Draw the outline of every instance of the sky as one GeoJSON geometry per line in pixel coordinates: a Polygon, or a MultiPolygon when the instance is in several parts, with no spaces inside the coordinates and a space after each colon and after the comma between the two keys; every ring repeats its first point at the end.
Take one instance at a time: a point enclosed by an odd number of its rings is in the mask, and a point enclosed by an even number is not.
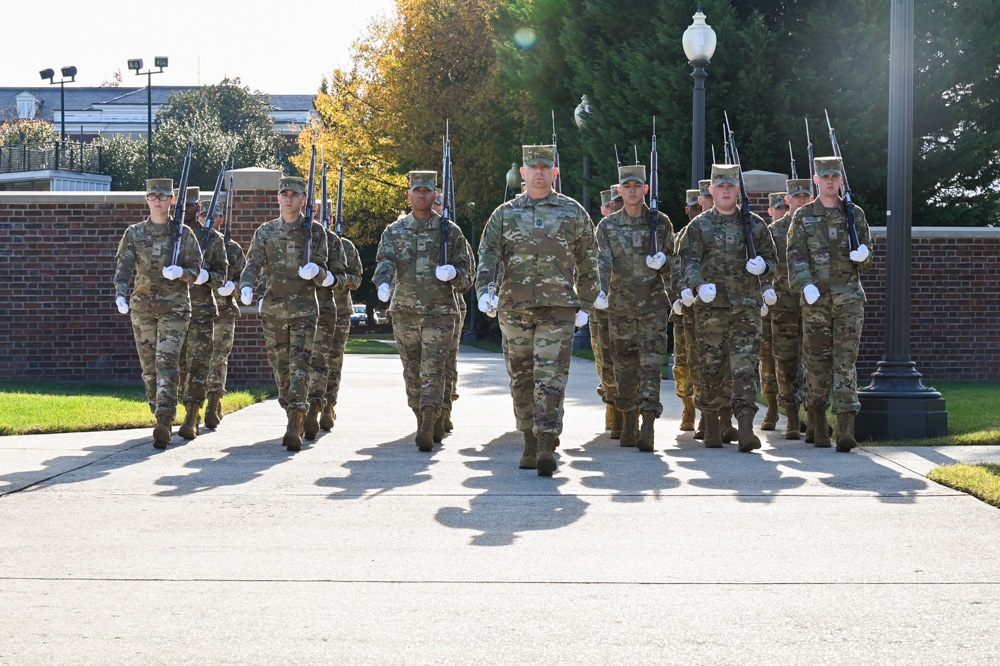
{"type": "Polygon", "coordinates": [[[143,72],[152,67],[154,56],[166,56],[170,63],[163,73],[152,77],[153,86],[175,86],[219,83],[224,77],[239,77],[244,84],[270,94],[315,94],[324,75],[350,64],[350,47],[373,18],[393,12],[395,0],[335,0],[289,3],[255,0],[232,2],[177,0],[168,3],[128,2],[121,0],[104,0],[98,3],[39,5],[28,2],[11,2],[4,10],[5,26],[35,26],[31,29],[8,29],[5,33],[0,78],[0,87],[48,85],[39,77],[39,70],[54,68],[58,82],[60,67],[76,65],[78,85],[97,86],[121,69],[123,86],[146,86],[147,76],[138,77],[127,68],[126,60],[137,58],[144,60],[143,72]],[[297,8],[282,15],[282,6],[297,8]]]}

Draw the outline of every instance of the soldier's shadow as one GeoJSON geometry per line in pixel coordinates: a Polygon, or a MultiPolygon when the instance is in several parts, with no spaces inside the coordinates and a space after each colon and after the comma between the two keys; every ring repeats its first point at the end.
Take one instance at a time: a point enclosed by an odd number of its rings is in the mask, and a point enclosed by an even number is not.
{"type": "Polygon", "coordinates": [[[236,446],[221,450],[225,455],[220,458],[210,458],[191,460],[185,463],[183,467],[198,469],[195,473],[187,475],[164,476],[156,481],[156,485],[173,486],[156,494],[159,496],[172,497],[204,492],[215,488],[238,485],[247,483],[261,476],[266,470],[291,459],[288,450],[283,449],[280,438],[242,446],[236,446]]]}
{"type": "Polygon", "coordinates": [[[553,478],[539,477],[535,470],[518,470],[518,462],[523,451],[523,438],[520,432],[513,431],[496,438],[481,448],[460,449],[460,454],[469,458],[465,465],[471,469],[490,473],[468,478],[462,486],[487,491],[473,497],[469,502],[469,508],[455,507],[441,507],[434,518],[441,524],[449,528],[475,531],[469,545],[482,546],[505,546],[513,544],[523,532],[558,529],[572,524],[583,516],[589,505],[578,497],[559,493],[558,488],[568,482],[557,472],[553,478]]]}
{"type": "Polygon", "coordinates": [[[620,447],[619,442],[601,434],[580,447],[566,448],[563,453],[569,466],[582,471],[598,473],[581,478],[581,482],[586,488],[614,491],[612,501],[626,503],[636,503],[644,501],[647,496],[658,500],[662,492],[679,487],[681,481],[670,476],[670,467],[661,452],[639,452],[636,448],[620,447]]]}
{"type": "Polygon", "coordinates": [[[438,462],[432,457],[434,453],[418,452],[414,442],[414,433],[406,437],[357,451],[358,455],[369,456],[364,459],[351,459],[341,466],[349,472],[346,476],[331,476],[318,479],[315,484],[320,487],[338,489],[328,496],[332,499],[352,499],[377,496],[392,489],[417,485],[431,479],[430,467],[438,462]]]}

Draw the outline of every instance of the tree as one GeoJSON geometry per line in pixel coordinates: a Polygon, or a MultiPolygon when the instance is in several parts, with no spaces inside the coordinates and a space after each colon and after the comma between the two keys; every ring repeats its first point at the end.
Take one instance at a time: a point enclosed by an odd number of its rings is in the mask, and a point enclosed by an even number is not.
{"type": "Polygon", "coordinates": [[[39,119],[14,119],[4,122],[0,127],[0,145],[9,146],[24,143],[28,144],[58,141],[58,135],[52,123],[39,119]]]}
{"type": "Polygon", "coordinates": [[[93,143],[101,147],[101,155],[102,173],[112,177],[111,189],[117,191],[141,191],[145,190],[146,160],[147,154],[145,141],[137,141],[125,135],[113,135],[109,137],[100,136],[93,143]]]}

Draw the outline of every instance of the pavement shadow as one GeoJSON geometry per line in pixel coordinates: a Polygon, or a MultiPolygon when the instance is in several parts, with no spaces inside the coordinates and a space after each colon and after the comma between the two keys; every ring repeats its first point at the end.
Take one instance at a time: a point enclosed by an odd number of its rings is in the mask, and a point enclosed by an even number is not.
{"type": "Polygon", "coordinates": [[[604,433],[581,446],[561,449],[570,467],[581,471],[598,473],[582,477],[581,484],[590,489],[613,491],[612,501],[623,503],[641,503],[648,498],[659,499],[663,491],[678,488],[681,484],[680,480],[669,476],[671,472],[667,459],[659,451],[651,453],[640,452],[635,448],[624,448],[604,433]]]}
{"type": "Polygon", "coordinates": [[[558,470],[553,478],[539,477],[535,470],[518,470],[517,465],[523,451],[523,438],[520,432],[512,431],[494,439],[481,448],[466,448],[458,452],[470,459],[464,464],[472,470],[490,473],[469,478],[462,484],[469,489],[486,490],[470,499],[468,509],[460,507],[441,507],[434,518],[445,527],[477,532],[470,539],[470,545],[495,547],[512,545],[521,533],[540,530],[554,530],[570,525],[581,518],[589,505],[578,497],[559,493],[558,488],[568,482],[566,478],[560,478],[558,470]]]}
{"type": "Polygon", "coordinates": [[[414,433],[402,438],[357,451],[358,455],[369,457],[362,459],[351,459],[341,466],[350,471],[347,476],[326,477],[318,479],[315,484],[320,487],[338,489],[328,497],[335,499],[351,499],[375,497],[392,489],[417,485],[431,479],[429,468],[438,462],[432,457],[433,453],[420,452],[415,446],[414,433]]]}
{"type": "Polygon", "coordinates": [[[239,485],[252,481],[274,466],[288,461],[295,455],[283,448],[281,438],[263,441],[248,445],[231,447],[221,451],[226,455],[220,458],[207,458],[192,460],[185,463],[183,467],[199,470],[192,474],[184,475],[164,476],[156,481],[155,485],[172,487],[155,494],[159,496],[170,497],[182,496],[207,491],[215,488],[239,485]]]}

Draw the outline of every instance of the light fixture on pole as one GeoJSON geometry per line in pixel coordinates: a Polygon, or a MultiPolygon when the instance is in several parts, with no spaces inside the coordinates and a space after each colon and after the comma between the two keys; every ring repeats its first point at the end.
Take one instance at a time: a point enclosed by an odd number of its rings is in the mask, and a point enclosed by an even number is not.
{"type": "Polygon", "coordinates": [[[716,32],[706,23],[706,17],[702,10],[702,4],[698,3],[697,10],[693,17],[693,22],[683,33],[683,48],[689,63],[693,68],[694,88],[692,126],[691,188],[696,188],[705,171],[704,163],[705,127],[705,80],[707,76],[707,66],[714,54],[717,44],[716,32]]]}
{"type": "Polygon", "coordinates": [[[128,69],[134,71],[137,76],[143,75],[147,75],[147,105],[148,109],[147,128],[147,178],[152,178],[152,149],[151,145],[152,137],[152,109],[151,86],[151,76],[154,74],[163,73],[164,68],[168,66],[168,58],[160,56],[154,58],[154,66],[158,68],[158,72],[150,69],[145,72],[140,71],[143,66],[143,59],[128,59],[127,63],[128,69]]]}
{"type": "MultiPolygon", "coordinates": [[[[574,121],[578,128],[582,130],[588,122],[589,118],[592,114],[592,108],[586,95],[583,95],[580,102],[574,110],[574,121]]],[[[583,196],[581,201],[583,208],[589,212],[589,197],[588,184],[590,176],[590,161],[585,146],[583,149],[583,196]]]]}
{"type": "Polygon", "coordinates": [[[75,78],[78,69],[74,66],[67,66],[60,69],[63,78],[59,81],[54,81],[55,72],[51,68],[39,71],[40,77],[44,80],[49,80],[50,85],[60,84],[60,90],[61,141],[65,141],[66,134],[65,121],[65,105],[64,84],[67,82],[75,82],[75,78]]]}

